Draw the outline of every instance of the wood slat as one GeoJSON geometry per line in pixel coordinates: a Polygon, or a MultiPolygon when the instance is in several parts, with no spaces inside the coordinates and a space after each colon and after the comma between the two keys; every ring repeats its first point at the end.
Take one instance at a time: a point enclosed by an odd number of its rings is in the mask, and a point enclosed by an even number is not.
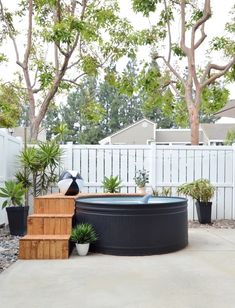
{"type": "Polygon", "coordinates": [[[50,259],[55,259],[56,257],[56,241],[55,240],[51,240],[50,243],[50,251],[49,256],[50,254],[50,259]]]}
{"type": "Polygon", "coordinates": [[[37,258],[38,259],[43,259],[44,257],[44,246],[43,241],[39,240],[38,243],[37,258]]]}
{"type": "Polygon", "coordinates": [[[59,234],[61,229],[61,219],[57,218],[55,218],[55,234],[59,234]]]}
{"type": "Polygon", "coordinates": [[[38,241],[33,240],[32,242],[31,240],[31,248],[30,255],[30,259],[37,259],[38,242],[38,241]]]}
{"type": "Polygon", "coordinates": [[[50,257],[50,244],[49,240],[45,240],[44,242],[43,240],[43,259],[49,259],[50,257]]]}
{"type": "Polygon", "coordinates": [[[57,241],[55,247],[55,253],[56,259],[62,259],[63,257],[62,245],[63,241],[57,241]]]}

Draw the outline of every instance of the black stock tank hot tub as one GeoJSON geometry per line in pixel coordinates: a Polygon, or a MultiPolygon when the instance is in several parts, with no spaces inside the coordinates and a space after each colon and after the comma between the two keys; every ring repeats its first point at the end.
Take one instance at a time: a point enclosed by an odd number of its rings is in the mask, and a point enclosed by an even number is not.
{"type": "Polygon", "coordinates": [[[91,251],[107,254],[129,256],[137,256],[167,253],[179,250],[187,246],[188,240],[187,199],[176,197],[150,197],[146,204],[142,197],[132,196],[114,196],[110,196],[80,198],[76,200],[76,223],[87,222],[93,225],[97,233],[99,238],[97,242],[91,246],[91,251]]]}

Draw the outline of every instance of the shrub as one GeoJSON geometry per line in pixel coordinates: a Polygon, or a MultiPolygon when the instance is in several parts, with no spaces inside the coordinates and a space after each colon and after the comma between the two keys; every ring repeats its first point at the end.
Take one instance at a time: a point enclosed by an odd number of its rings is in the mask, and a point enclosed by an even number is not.
{"type": "Polygon", "coordinates": [[[82,244],[95,242],[98,238],[97,239],[97,235],[92,225],[88,223],[82,223],[80,224],[79,224],[75,227],[72,229],[71,236],[71,240],[77,243],[78,243],[82,244]]]}
{"type": "Polygon", "coordinates": [[[118,176],[111,176],[108,178],[109,177],[104,177],[104,179],[102,183],[104,188],[104,191],[108,193],[118,193],[120,190],[121,185],[121,181],[119,181],[118,176]]]}
{"type": "Polygon", "coordinates": [[[180,193],[191,197],[199,202],[209,202],[209,200],[213,197],[215,189],[214,186],[212,186],[208,179],[199,179],[190,183],[185,183],[178,187],[178,193],[180,193]]]}

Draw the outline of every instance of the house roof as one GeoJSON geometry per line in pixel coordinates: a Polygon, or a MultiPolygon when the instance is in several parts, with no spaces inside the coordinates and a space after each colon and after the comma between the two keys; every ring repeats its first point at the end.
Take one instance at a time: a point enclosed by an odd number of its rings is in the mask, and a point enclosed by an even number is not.
{"type": "Polygon", "coordinates": [[[235,124],[225,123],[206,123],[204,124],[200,124],[201,127],[204,132],[204,133],[209,140],[214,140],[223,141],[226,139],[227,133],[227,132],[231,130],[235,130],[235,124]]]}
{"type": "Polygon", "coordinates": [[[222,117],[230,117],[235,118],[235,99],[231,99],[233,100],[229,100],[225,106],[220,110],[214,114],[215,116],[222,117]]]}
{"type": "MultiPolygon", "coordinates": [[[[164,143],[191,143],[191,130],[189,129],[157,129],[156,132],[156,140],[159,144],[161,142],[164,143]]],[[[199,142],[203,142],[203,133],[201,129],[199,131],[199,142]]]]}
{"type": "Polygon", "coordinates": [[[123,132],[124,131],[129,129],[137,125],[142,122],[147,122],[151,124],[156,125],[156,123],[146,118],[144,118],[140,120],[123,128],[112,134],[99,141],[99,143],[100,143],[113,137],[114,136],[115,136],[123,132]]]}

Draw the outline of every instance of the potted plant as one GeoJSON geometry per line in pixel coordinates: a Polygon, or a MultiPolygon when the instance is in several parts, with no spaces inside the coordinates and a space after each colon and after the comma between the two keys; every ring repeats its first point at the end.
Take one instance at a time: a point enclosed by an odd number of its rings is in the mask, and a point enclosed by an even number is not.
{"type": "Polygon", "coordinates": [[[25,192],[25,188],[24,188],[22,183],[18,183],[15,181],[10,180],[5,182],[5,187],[1,187],[0,190],[0,197],[5,198],[7,199],[2,203],[2,208],[6,208],[8,218],[10,233],[12,235],[17,235],[22,236],[26,233],[27,229],[27,219],[29,208],[29,206],[23,206],[23,201],[25,192]]]}
{"type": "Polygon", "coordinates": [[[83,256],[87,255],[87,254],[89,250],[90,243],[92,243],[96,241],[97,239],[97,235],[92,225],[88,223],[80,223],[73,228],[71,234],[71,240],[75,243],[78,254],[78,255],[83,256]]]}
{"type": "Polygon", "coordinates": [[[120,190],[121,185],[121,181],[119,181],[118,176],[111,176],[108,178],[109,177],[104,177],[104,179],[102,183],[104,188],[104,191],[108,193],[118,193],[120,190]]]}
{"type": "Polygon", "coordinates": [[[143,193],[143,195],[146,191],[145,185],[148,183],[149,183],[149,172],[144,169],[143,170],[139,170],[137,171],[135,176],[134,179],[136,184],[138,188],[137,192],[139,193],[143,193]]]}
{"type": "Polygon", "coordinates": [[[172,191],[171,187],[162,187],[162,192],[160,192],[156,189],[158,188],[153,188],[152,186],[152,194],[153,196],[157,196],[170,197],[172,195],[172,191]]]}
{"type": "Polygon", "coordinates": [[[181,193],[187,196],[189,196],[196,200],[196,207],[197,211],[198,219],[201,224],[211,223],[211,212],[212,202],[209,201],[213,197],[215,190],[214,186],[206,179],[199,179],[189,183],[185,183],[178,187],[178,193],[181,193]]]}

